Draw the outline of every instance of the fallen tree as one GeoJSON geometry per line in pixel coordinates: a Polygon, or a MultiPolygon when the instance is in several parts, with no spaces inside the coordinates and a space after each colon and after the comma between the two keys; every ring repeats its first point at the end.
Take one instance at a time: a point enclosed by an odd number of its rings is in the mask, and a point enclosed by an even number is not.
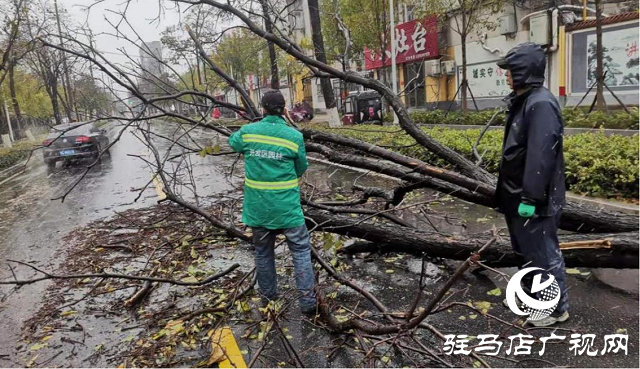
{"type": "MultiPolygon", "coordinates": [[[[485,233],[461,236],[448,235],[405,227],[380,223],[375,224],[314,209],[307,209],[305,214],[313,220],[308,222],[309,228],[316,228],[325,231],[362,239],[370,242],[358,242],[339,251],[346,254],[365,252],[404,252],[458,260],[464,260],[480,247],[491,239],[491,235],[485,233]]],[[[626,233],[591,234],[572,234],[559,236],[561,242],[576,245],[563,251],[566,266],[571,267],[622,268],[638,268],[639,264],[638,242],[639,232],[628,232],[626,233]]],[[[512,250],[507,236],[486,249],[482,254],[483,264],[494,267],[506,267],[519,266],[524,263],[512,250]]]]}

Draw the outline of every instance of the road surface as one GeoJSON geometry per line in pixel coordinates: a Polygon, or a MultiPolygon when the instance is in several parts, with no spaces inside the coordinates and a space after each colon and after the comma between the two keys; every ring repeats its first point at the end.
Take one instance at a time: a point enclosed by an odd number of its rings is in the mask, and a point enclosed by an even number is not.
{"type": "MultiPolygon", "coordinates": [[[[25,172],[0,186],[0,260],[19,260],[33,263],[50,270],[59,267],[60,255],[65,248],[63,237],[71,231],[92,221],[113,216],[115,212],[156,204],[158,198],[154,186],[149,187],[136,202],[140,189],[150,181],[152,172],[139,156],[149,158],[149,151],[132,133],[126,132],[103,160],[69,195],[64,202],[50,200],[66,192],[84,171],[83,165],[59,167],[49,172],[37,154],[25,172]]],[[[563,327],[596,334],[599,338],[625,328],[629,335],[629,354],[597,357],[574,357],[567,349],[552,351],[544,358],[560,365],[583,366],[636,366],[638,358],[638,295],[637,272],[599,270],[591,273],[587,270],[581,270],[585,275],[569,276],[572,319],[563,327]],[[597,279],[594,274],[621,288],[613,288],[597,279]]],[[[0,340],[0,366],[23,366],[14,353],[24,323],[40,306],[40,298],[49,284],[41,283],[16,289],[0,288],[0,326],[4,328],[0,340]]],[[[420,261],[407,256],[405,269],[389,275],[382,262],[371,263],[356,259],[350,262],[358,279],[367,283],[370,289],[386,303],[402,302],[407,299],[406,288],[412,288],[419,273],[420,261]]],[[[309,353],[305,358],[307,365],[328,366],[362,365],[343,355],[328,363],[323,354],[314,354],[312,348],[319,343],[329,345],[333,338],[303,321],[293,319],[286,323],[297,349],[309,353]]],[[[230,190],[233,186],[224,175],[236,156],[207,157],[203,159],[193,154],[194,174],[200,195],[212,194],[230,190]]],[[[350,192],[350,185],[363,174],[317,164],[313,164],[307,180],[336,192],[350,192]]],[[[454,201],[439,210],[452,212],[469,223],[469,230],[476,231],[486,229],[492,223],[503,226],[498,214],[481,207],[454,201]]],[[[504,292],[505,282],[481,275],[467,274],[456,292],[462,300],[480,301],[492,298],[496,307],[502,297],[488,297],[485,292],[499,286],[504,292]]],[[[461,316],[469,313],[456,310],[433,317],[430,321],[443,329],[445,333],[478,334],[489,328],[481,325],[475,327],[467,318],[464,324],[468,332],[461,332],[461,316]]],[[[497,307],[491,312],[509,319],[514,317],[505,309],[497,307]]],[[[362,177],[367,185],[382,185],[383,179],[362,177]]],[[[22,269],[15,271],[18,278],[32,277],[34,273],[22,269]]],[[[12,274],[4,263],[0,270],[0,278],[8,278],[12,274]]],[[[117,127],[111,126],[109,133],[112,140],[117,132],[117,127]]],[[[250,343],[239,340],[241,348],[250,343]]],[[[441,219],[440,225],[450,222],[441,219]]],[[[182,194],[189,197],[188,191],[182,194]]]]}

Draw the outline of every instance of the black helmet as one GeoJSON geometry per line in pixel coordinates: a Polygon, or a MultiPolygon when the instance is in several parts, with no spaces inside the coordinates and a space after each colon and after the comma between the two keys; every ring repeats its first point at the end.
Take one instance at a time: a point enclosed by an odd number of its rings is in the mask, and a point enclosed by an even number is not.
{"type": "Polygon", "coordinates": [[[262,107],[266,110],[268,114],[274,114],[279,115],[283,114],[285,106],[285,99],[281,92],[277,90],[267,90],[264,94],[261,99],[261,103],[262,107]]]}
{"type": "Polygon", "coordinates": [[[534,43],[529,42],[518,45],[513,48],[501,59],[496,63],[500,68],[510,70],[514,87],[521,88],[528,86],[540,86],[544,81],[545,77],[546,59],[544,50],[538,45],[534,43]]]}

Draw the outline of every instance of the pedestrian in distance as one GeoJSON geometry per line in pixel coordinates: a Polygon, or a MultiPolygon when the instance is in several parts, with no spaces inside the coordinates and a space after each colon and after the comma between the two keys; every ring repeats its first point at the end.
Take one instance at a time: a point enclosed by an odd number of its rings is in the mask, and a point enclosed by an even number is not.
{"type": "Polygon", "coordinates": [[[285,99],[277,89],[265,92],[261,100],[264,116],[261,121],[243,126],[229,137],[229,143],[233,150],[244,154],[245,171],[244,196],[242,219],[245,224],[252,228],[258,286],[264,302],[278,299],[274,248],[277,234],[284,234],[293,259],[297,288],[300,295],[299,301],[301,311],[306,314],[313,314],[316,310],[316,302],[309,236],[300,202],[299,179],[308,167],[303,137],[300,132],[287,125],[283,117],[285,110],[285,99]]]}
{"type": "MultiPolygon", "coordinates": [[[[557,234],[562,208],[565,202],[565,171],[563,151],[563,120],[560,107],[555,97],[543,84],[545,77],[546,58],[543,49],[534,43],[523,43],[510,50],[496,65],[507,70],[507,81],[513,91],[505,99],[508,105],[507,115],[496,195],[497,208],[504,213],[509,232],[513,250],[522,257],[524,266],[542,268],[555,278],[560,289],[560,300],[554,312],[548,317],[537,320],[527,319],[528,324],[539,327],[547,326],[566,321],[569,317],[569,306],[565,276],[565,265],[559,245],[557,234]]],[[[536,273],[528,273],[523,280],[523,289],[530,296],[542,301],[540,292],[532,293],[531,286],[536,273]]],[[[545,273],[539,273],[543,282],[546,278],[545,273]]]]}

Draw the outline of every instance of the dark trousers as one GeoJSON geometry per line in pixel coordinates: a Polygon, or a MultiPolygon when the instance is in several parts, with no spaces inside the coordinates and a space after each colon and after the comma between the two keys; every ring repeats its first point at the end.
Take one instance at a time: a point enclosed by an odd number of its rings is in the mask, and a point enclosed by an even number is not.
{"type": "Polygon", "coordinates": [[[309,234],[305,224],[296,228],[276,230],[270,230],[265,228],[257,227],[252,227],[255,250],[255,258],[257,274],[257,280],[261,294],[265,299],[270,300],[277,298],[277,280],[274,248],[277,234],[284,234],[288,245],[292,255],[295,273],[296,282],[300,297],[300,306],[304,309],[310,309],[315,307],[316,303],[314,288],[314,277],[313,268],[311,260],[311,252],[309,238],[309,234]]]}
{"type": "MultiPolygon", "coordinates": [[[[561,293],[561,298],[556,309],[556,313],[561,313],[569,309],[565,272],[565,265],[559,245],[557,233],[560,217],[560,212],[553,216],[543,217],[524,218],[517,215],[505,215],[506,222],[509,230],[512,247],[514,251],[523,258],[523,267],[538,267],[553,275],[558,283],[561,293]]],[[[532,294],[530,290],[535,272],[530,272],[522,279],[523,289],[530,296],[541,299],[537,294],[532,294]]],[[[547,279],[543,273],[541,281],[547,279]]]]}

